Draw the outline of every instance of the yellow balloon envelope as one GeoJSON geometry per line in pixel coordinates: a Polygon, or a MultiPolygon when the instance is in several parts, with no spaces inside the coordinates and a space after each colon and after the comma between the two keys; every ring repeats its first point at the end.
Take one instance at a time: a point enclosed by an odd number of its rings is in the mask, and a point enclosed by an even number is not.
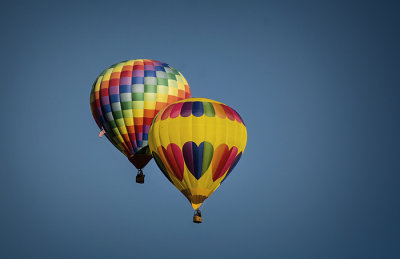
{"type": "Polygon", "coordinates": [[[183,193],[195,210],[215,191],[230,173],[239,160],[245,148],[247,139],[247,131],[242,119],[237,112],[228,106],[219,102],[203,98],[190,98],[171,104],[160,111],[154,120],[149,132],[149,146],[155,160],[160,169],[172,184],[183,193]]]}

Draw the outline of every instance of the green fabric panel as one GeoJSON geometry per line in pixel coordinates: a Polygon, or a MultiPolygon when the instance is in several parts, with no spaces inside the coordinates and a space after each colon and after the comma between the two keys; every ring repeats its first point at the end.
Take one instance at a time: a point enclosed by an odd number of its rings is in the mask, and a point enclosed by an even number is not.
{"type": "Polygon", "coordinates": [[[114,119],[114,120],[123,118],[123,116],[122,111],[116,111],[113,113],[114,119]]]}
{"type": "Polygon", "coordinates": [[[132,93],[132,101],[144,101],[144,94],[143,92],[141,93],[132,93]]]}
{"type": "Polygon", "coordinates": [[[213,147],[211,143],[205,141],[204,144],[203,154],[202,171],[201,170],[202,175],[206,172],[210,165],[213,157],[213,147]]]}
{"type": "Polygon", "coordinates": [[[213,105],[209,102],[203,102],[204,113],[205,113],[207,117],[215,117],[215,111],[213,105]]]}
{"type": "Polygon", "coordinates": [[[163,85],[168,86],[168,79],[166,78],[157,78],[157,84],[159,85],[163,85]]]}
{"type": "Polygon", "coordinates": [[[167,74],[168,79],[176,80],[176,78],[174,74],[168,73],[167,74]]]}
{"type": "Polygon", "coordinates": [[[128,102],[121,102],[121,106],[122,110],[132,109],[132,102],[130,101],[128,102]]]}
{"type": "Polygon", "coordinates": [[[173,72],[175,75],[179,75],[179,71],[176,69],[175,68],[171,68],[173,72]]]}
{"type": "Polygon", "coordinates": [[[114,121],[109,121],[111,128],[113,129],[117,127],[115,121],[113,120],[114,121]]]}
{"type": "Polygon", "coordinates": [[[155,85],[149,85],[145,84],[144,87],[144,92],[147,93],[157,93],[157,86],[155,85]]]}

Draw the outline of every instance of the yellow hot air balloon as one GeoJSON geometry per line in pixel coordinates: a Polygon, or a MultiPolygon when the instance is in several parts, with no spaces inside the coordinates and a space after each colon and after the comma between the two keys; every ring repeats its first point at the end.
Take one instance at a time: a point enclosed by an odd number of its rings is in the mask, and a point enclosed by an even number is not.
{"type": "Polygon", "coordinates": [[[189,201],[195,211],[194,222],[199,224],[202,220],[199,208],[203,202],[215,191],[231,172],[239,160],[245,148],[247,139],[247,131],[242,119],[237,112],[225,104],[205,98],[189,98],[169,105],[160,111],[154,120],[149,132],[149,146],[155,160],[160,169],[166,177],[189,201]]]}

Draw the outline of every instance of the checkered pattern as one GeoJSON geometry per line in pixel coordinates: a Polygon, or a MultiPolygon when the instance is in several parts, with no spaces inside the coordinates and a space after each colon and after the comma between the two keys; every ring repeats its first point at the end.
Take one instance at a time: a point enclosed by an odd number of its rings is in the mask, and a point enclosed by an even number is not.
{"type": "Polygon", "coordinates": [[[93,85],[90,98],[92,114],[99,128],[104,129],[107,137],[116,147],[128,157],[132,156],[148,145],[148,137],[149,129],[153,119],[158,112],[170,103],[191,97],[191,92],[187,81],[179,71],[167,64],[158,61],[145,59],[137,59],[121,62],[113,65],[100,74],[93,85]]]}

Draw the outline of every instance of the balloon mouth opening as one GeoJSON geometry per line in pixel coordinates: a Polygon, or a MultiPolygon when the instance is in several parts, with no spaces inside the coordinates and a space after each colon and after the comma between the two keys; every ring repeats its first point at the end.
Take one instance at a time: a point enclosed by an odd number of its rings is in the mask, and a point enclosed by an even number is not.
{"type": "Polygon", "coordinates": [[[131,163],[138,169],[143,169],[152,158],[153,157],[149,154],[135,154],[128,157],[128,158],[131,163]]]}
{"type": "Polygon", "coordinates": [[[191,204],[194,210],[197,210],[202,204],[209,196],[210,191],[206,189],[194,188],[196,189],[190,189],[192,190],[186,189],[181,191],[182,193],[188,200],[191,204]]]}

